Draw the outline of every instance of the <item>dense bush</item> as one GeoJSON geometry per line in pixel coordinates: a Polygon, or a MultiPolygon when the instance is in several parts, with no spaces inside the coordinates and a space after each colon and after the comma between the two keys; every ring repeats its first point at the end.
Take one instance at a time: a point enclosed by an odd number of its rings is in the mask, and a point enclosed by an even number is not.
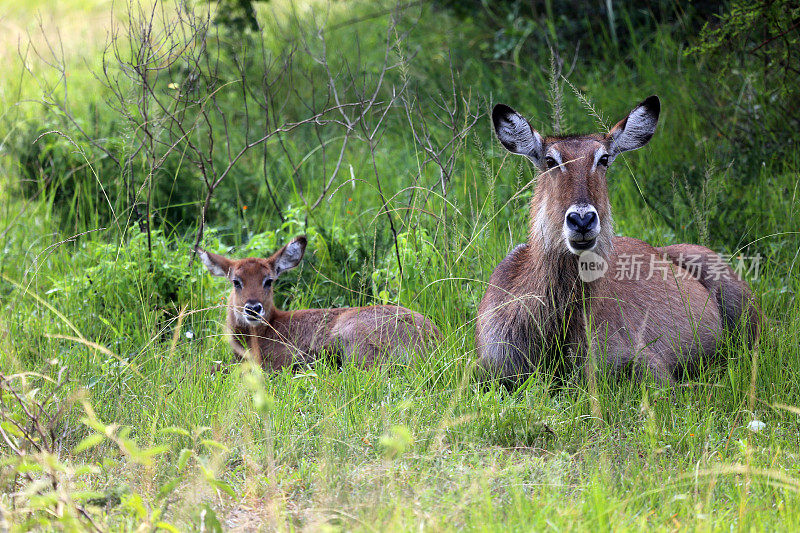
{"type": "Polygon", "coordinates": [[[239,34],[247,30],[253,31],[257,31],[259,28],[254,2],[265,2],[269,0],[219,0],[216,6],[215,23],[220,24],[233,31],[239,34]]]}
{"type": "Polygon", "coordinates": [[[800,87],[797,83],[800,73],[800,5],[790,0],[745,2],[740,0],[734,0],[721,16],[706,23],[700,34],[697,45],[686,51],[689,57],[704,60],[703,65],[714,78],[714,83],[704,83],[705,97],[715,113],[712,118],[717,131],[736,147],[747,148],[736,155],[739,159],[755,156],[757,164],[777,153],[785,156],[800,139],[800,87]]]}
{"type": "Polygon", "coordinates": [[[553,48],[572,60],[572,54],[577,54],[577,59],[584,63],[599,59],[612,59],[623,60],[659,25],[680,25],[683,35],[690,38],[692,28],[699,28],[708,17],[720,12],[720,3],[707,0],[684,2],[672,0],[626,0],[587,2],[576,0],[559,1],[543,0],[504,0],[498,1],[476,0],[436,0],[434,3],[452,12],[462,19],[474,22],[488,37],[481,44],[480,49],[485,55],[494,59],[511,59],[518,64],[522,55],[546,59],[549,48],[553,48]]]}

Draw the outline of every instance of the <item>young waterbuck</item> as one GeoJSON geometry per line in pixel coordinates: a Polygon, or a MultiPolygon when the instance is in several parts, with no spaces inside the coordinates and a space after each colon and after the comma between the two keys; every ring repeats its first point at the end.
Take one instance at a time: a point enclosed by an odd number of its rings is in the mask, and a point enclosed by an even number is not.
{"type": "Polygon", "coordinates": [[[351,361],[364,367],[383,360],[408,363],[413,354],[431,348],[440,335],[438,329],[425,317],[402,307],[385,305],[369,307],[283,311],[276,309],[273,303],[273,284],[280,274],[297,266],[303,257],[307,242],[304,235],[295,238],[267,259],[258,258],[230,259],[198,248],[197,253],[211,274],[227,278],[233,285],[227,305],[226,329],[234,352],[242,359],[251,358],[258,364],[276,370],[288,365],[313,363],[323,352],[336,357],[343,363],[351,361]]]}
{"type": "Polygon", "coordinates": [[[606,134],[545,137],[536,132],[525,118],[506,105],[496,105],[491,116],[497,136],[507,150],[528,157],[540,171],[531,203],[528,242],[514,248],[493,272],[478,311],[476,338],[479,363],[489,376],[514,384],[541,366],[569,374],[593,359],[603,367],[616,370],[632,367],[638,377],[650,373],[660,382],[674,382],[685,371],[719,349],[723,330],[741,329],[751,345],[758,337],[761,317],[749,287],[716,253],[699,245],[681,244],[656,248],[642,241],[614,235],[605,171],[620,153],[643,147],[655,132],[661,106],[657,96],[649,96],[606,134]]]}

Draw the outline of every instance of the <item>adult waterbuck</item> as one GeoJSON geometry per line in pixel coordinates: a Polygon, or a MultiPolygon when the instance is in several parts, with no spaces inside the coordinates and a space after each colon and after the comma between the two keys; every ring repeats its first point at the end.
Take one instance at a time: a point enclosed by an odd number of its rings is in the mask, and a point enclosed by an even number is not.
{"type": "Polygon", "coordinates": [[[529,158],[540,171],[531,203],[528,242],[513,249],[493,272],[478,311],[476,338],[479,365],[491,376],[513,385],[541,366],[568,374],[585,366],[590,356],[602,367],[615,371],[631,368],[638,377],[649,374],[662,383],[671,383],[720,347],[723,330],[742,330],[751,345],[760,333],[760,315],[749,287],[716,253],[699,245],[681,244],[657,248],[634,238],[615,236],[605,172],[619,154],[645,146],[655,132],[661,107],[657,96],[649,96],[606,134],[542,137],[525,118],[506,105],[496,105],[491,115],[496,133],[506,150],[529,158]]]}
{"type": "Polygon", "coordinates": [[[413,354],[432,347],[441,334],[426,317],[402,307],[385,305],[353,308],[311,309],[284,311],[275,308],[273,301],[273,284],[280,274],[297,266],[303,258],[307,242],[305,236],[298,236],[268,258],[249,258],[234,260],[197,248],[197,253],[204,264],[213,275],[227,278],[232,285],[227,307],[226,328],[232,348],[240,358],[252,358],[256,363],[275,370],[295,364],[312,364],[324,352],[346,363],[352,361],[361,366],[368,366],[382,360],[408,362],[413,354]]]}

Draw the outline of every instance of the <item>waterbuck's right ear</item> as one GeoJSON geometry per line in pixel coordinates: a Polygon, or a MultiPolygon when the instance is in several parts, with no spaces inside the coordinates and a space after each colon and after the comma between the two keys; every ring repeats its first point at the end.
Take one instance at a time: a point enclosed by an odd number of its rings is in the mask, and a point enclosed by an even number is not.
{"type": "Polygon", "coordinates": [[[201,260],[211,274],[215,276],[228,277],[229,271],[231,270],[232,262],[230,259],[224,257],[204,250],[198,247],[196,251],[201,260]]]}
{"type": "Polygon", "coordinates": [[[305,249],[307,244],[306,236],[302,235],[295,238],[273,255],[275,261],[274,265],[276,276],[285,271],[296,267],[303,258],[305,249]]]}
{"type": "Polygon", "coordinates": [[[498,138],[505,148],[513,153],[529,157],[537,166],[541,166],[543,155],[543,140],[540,134],[533,129],[525,118],[510,107],[503,104],[496,104],[492,112],[492,121],[498,138]]]}

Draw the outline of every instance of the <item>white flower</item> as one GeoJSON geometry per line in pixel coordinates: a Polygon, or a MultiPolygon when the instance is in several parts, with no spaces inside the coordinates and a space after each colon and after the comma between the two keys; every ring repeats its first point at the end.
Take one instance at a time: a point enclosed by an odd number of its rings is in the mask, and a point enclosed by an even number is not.
{"type": "Polygon", "coordinates": [[[194,333],[191,331],[187,330],[185,333],[185,337],[188,339],[193,339],[194,337],[194,333]]]}
{"type": "Polygon", "coordinates": [[[766,428],[766,423],[763,422],[759,420],[752,420],[747,426],[748,429],[753,432],[759,432],[764,429],[766,428]]]}

